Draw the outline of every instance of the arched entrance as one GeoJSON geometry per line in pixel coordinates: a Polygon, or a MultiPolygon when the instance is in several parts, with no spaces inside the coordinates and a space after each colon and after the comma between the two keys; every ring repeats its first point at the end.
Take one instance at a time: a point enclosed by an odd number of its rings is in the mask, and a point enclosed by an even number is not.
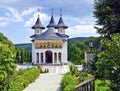
{"type": "Polygon", "coordinates": [[[52,63],[52,52],[50,51],[46,51],[45,53],[46,59],[46,63],[52,63]]]}

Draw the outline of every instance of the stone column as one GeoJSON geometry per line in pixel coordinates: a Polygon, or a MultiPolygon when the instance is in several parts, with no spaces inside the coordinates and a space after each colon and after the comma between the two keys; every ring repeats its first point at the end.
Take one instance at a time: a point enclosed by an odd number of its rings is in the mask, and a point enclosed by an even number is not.
{"type": "Polygon", "coordinates": [[[41,63],[41,53],[39,53],[39,63],[41,63]]]}
{"type": "Polygon", "coordinates": [[[56,60],[57,64],[59,64],[58,59],[58,53],[56,53],[56,60]]]}
{"type": "Polygon", "coordinates": [[[52,53],[52,62],[54,65],[54,53],[52,53]]]}
{"type": "Polygon", "coordinates": [[[43,63],[45,64],[46,63],[45,58],[45,53],[43,53],[43,63]]]}

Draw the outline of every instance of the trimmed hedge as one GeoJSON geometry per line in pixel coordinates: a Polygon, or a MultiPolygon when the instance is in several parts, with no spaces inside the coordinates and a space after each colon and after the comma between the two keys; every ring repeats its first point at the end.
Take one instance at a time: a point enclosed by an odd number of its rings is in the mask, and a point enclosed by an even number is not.
{"type": "Polygon", "coordinates": [[[62,79],[61,84],[62,91],[73,91],[74,87],[78,84],[77,79],[77,78],[73,76],[69,73],[67,73],[67,75],[66,73],[62,79]]]}
{"type": "Polygon", "coordinates": [[[9,86],[9,87],[8,91],[21,91],[31,83],[35,81],[38,77],[40,74],[40,70],[39,69],[34,67],[35,68],[29,68],[26,70],[20,75],[18,75],[18,77],[13,79],[9,86]]]}

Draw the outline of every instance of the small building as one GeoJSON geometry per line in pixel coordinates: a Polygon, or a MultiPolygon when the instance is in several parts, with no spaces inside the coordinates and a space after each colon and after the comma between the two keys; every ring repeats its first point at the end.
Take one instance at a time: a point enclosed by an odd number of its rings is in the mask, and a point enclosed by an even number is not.
{"type": "Polygon", "coordinates": [[[32,27],[33,30],[34,28],[34,35],[31,36],[32,40],[31,39],[32,43],[32,63],[35,64],[63,64],[68,62],[67,57],[67,41],[69,36],[65,34],[65,30],[69,27],[65,25],[63,19],[62,20],[62,15],[60,15],[60,18],[58,23],[56,26],[53,15],[51,17],[49,24],[48,23],[47,28],[45,32],[42,31],[46,28],[42,25],[40,18],[38,14],[38,17],[35,24],[32,27]]]}

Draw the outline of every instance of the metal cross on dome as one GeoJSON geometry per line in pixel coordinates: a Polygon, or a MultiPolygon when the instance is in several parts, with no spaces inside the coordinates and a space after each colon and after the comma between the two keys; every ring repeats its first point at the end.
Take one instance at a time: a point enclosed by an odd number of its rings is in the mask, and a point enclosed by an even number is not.
{"type": "Polygon", "coordinates": [[[51,12],[52,10],[52,15],[53,17],[53,13],[54,9],[52,7],[51,12]]]}

